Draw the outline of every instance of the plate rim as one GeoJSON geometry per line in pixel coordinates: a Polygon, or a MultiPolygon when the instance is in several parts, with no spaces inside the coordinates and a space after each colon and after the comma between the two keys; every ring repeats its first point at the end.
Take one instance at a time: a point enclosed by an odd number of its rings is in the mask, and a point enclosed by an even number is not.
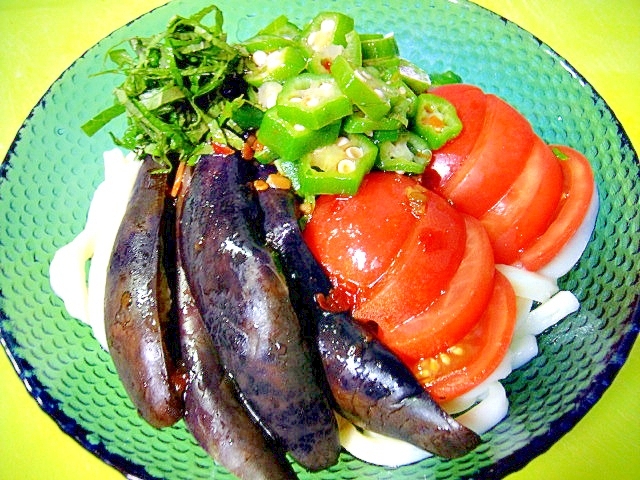
{"type": "MultiPolygon", "coordinates": [[[[602,371],[591,378],[591,387],[573,403],[575,408],[549,423],[549,428],[543,436],[535,437],[524,446],[517,449],[492,464],[479,468],[468,476],[458,478],[482,478],[490,479],[501,478],[523,468],[534,459],[547,451],[561,438],[573,428],[602,397],[605,391],[610,387],[626,361],[640,333],[640,292],[630,303],[630,313],[623,323],[629,327],[618,339],[614,347],[609,352],[611,359],[602,371]]],[[[0,301],[0,343],[16,373],[40,408],[69,436],[99,459],[132,479],[161,480],[147,473],[144,466],[132,461],[121,455],[109,452],[102,442],[93,443],[89,439],[91,432],[80,425],[60,408],[59,401],[52,397],[37,376],[32,373],[35,369],[28,361],[14,354],[14,347],[18,344],[3,324],[13,321],[6,313],[0,301]]],[[[0,166],[0,184],[7,182],[7,173],[14,168],[12,160],[21,141],[23,133],[29,126],[37,110],[44,107],[52,93],[52,89],[74,70],[75,66],[99,46],[112,39],[114,35],[138,22],[144,17],[169,7],[173,2],[168,2],[142,13],[114,30],[89,47],[56,77],[29,112],[16,133],[0,166]]],[[[637,163],[639,154],[634,148],[630,138],[615,112],[587,79],[566,59],[538,37],[513,21],[483,6],[467,0],[457,1],[455,5],[471,9],[478,9],[527,35],[563,66],[583,86],[588,87],[592,100],[599,100],[610,115],[617,131],[616,136],[620,141],[620,147],[627,147],[637,163]]],[[[0,289],[0,299],[5,297],[0,289]]],[[[189,5],[184,0],[183,5],[189,5]]]]}

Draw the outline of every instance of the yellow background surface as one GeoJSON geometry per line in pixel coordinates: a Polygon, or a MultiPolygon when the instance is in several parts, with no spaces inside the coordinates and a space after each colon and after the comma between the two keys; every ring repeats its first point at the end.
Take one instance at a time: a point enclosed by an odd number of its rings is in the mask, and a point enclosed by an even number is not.
{"type": "MultiPolygon", "coordinates": [[[[4,158],[19,127],[52,82],[81,54],[104,36],[145,12],[165,2],[158,0],[0,0],[0,159],[4,158]]],[[[608,103],[628,133],[636,150],[640,147],[640,0],[559,1],[555,0],[476,0],[479,4],[511,20],[535,35],[565,58],[587,79],[608,103]]],[[[627,363],[603,397],[581,422],[548,451],[534,460],[522,470],[509,476],[509,480],[640,479],[640,346],[636,345],[627,363]]],[[[103,480],[122,479],[122,475],[86,451],[57,427],[27,392],[4,353],[0,353],[0,479],[103,480]]]]}

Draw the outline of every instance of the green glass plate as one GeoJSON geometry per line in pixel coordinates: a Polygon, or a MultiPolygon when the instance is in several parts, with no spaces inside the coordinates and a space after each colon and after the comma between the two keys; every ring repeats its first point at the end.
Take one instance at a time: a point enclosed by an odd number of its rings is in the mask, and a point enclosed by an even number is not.
{"type": "MultiPolygon", "coordinates": [[[[343,452],[337,465],[316,475],[299,470],[302,479],[412,479],[497,478],[518,469],[543,452],[572,427],[601,396],[625,360],[638,332],[638,263],[633,261],[640,249],[638,157],[612,111],[581,75],[547,46],[517,26],[473,4],[443,0],[407,1],[400,10],[384,0],[311,2],[298,0],[287,4],[287,16],[300,25],[321,10],[340,10],[355,17],[359,32],[395,32],[403,56],[431,71],[455,70],[466,81],[503,97],[521,111],[547,142],[568,144],[586,153],[595,169],[601,203],[595,234],[580,262],[560,283],[575,293],[581,302],[581,309],[540,336],[540,355],[504,381],[510,401],[509,416],[483,437],[484,443],[473,452],[452,462],[433,458],[395,470],[366,465],[343,452]]],[[[88,327],[69,317],[48,284],[48,266],[55,251],[82,230],[91,195],[102,177],[102,152],[113,147],[106,131],[90,139],[81,134],[80,124],[111,103],[110,91],[121,79],[115,76],[89,77],[103,68],[106,49],[127,38],[161,31],[172,14],[190,15],[208,2],[176,0],[143,16],[109,36],[85,53],[54,83],[21,128],[0,171],[0,333],[6,350],[33,396],[71,437],[130,477],[157,479],[224,479],[232,476],[213,462],[195,442],[182,423],[159,432],[145,424],[134,411],[118,379],[110,359],[92,335],[88,327]]],[[[243,39],[276,16],[272,1],[256,0],[242,4],[232,0],[219,0],[230,40],[243,39]]]]}

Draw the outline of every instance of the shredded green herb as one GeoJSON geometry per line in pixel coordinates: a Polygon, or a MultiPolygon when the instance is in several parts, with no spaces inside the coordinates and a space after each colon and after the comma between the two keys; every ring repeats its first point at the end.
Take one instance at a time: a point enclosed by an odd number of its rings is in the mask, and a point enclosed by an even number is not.
{"type": "Polygon", "coordinates": [[[552,147],[552,151],[557,158],[562,161],[564,160],[568,160],[569,158],[570,157],[556,147],[552,147]]]}
{"type": "Polygon", "coordinates": [[[199,155],[211,152],[211,142],[237,147],[242,145],[242,134],[246,128],[255,124],[256,110],[244,96],[246,85],[243,78],[247,53],[239,46],[229,44],[223,31],[223,16],[219,9],[212,5],[187,18],[178,16],[171,19],[165,31],[147,38],[135,37],[128,41],[128,49],[120,45],[108,51],[108,58],[116,67],[103,73],[116,73],[125,75],[123,83],[114,90],[114,105],[101,112],[82,126],[83,131],[91,137],[116,117],[126,113],[128,126],[120,137],[111,134],[115,143],[123,148],[154,156],[168,171],[181,160],[193,164],[199,155]]]}

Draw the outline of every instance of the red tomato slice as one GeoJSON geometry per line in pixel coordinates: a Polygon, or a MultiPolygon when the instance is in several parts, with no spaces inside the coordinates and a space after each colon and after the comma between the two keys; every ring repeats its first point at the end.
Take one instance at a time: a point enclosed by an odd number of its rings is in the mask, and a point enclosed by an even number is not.
{"type": "Polygon", "coordinates": [[[472,330],[457,344],[434,356],[423,359],[413,369],[417,377],[437,402],[444,402],[467,392],[485,380],[498,366],[507,353],[514,331],[516,315],[516,303],[515,294],[508,279],[496,271],[493,292],[486,310],[472,330]]]}
{"type": "Polygon", "coordinates": [[[420,186],[424,199],[418,220],[394,260],[381,278],[370,288],[363,288],[353,311],[354,318],[392,326],[425,310],[447,285],[458,268],[463,255],[466,235],[464,218],[449,205],[442,197],[420,186]]]}
{"type": "Polygon", "coordinates": [[[426,187],[439,193],[452,175],[458,170],[471,151],[477,140],[484,124],[487,102],[485,93],[476,86],[464,84],[451,84],[438,87],[429,92],[444,98],[453,104],[462,123],[463,127],[461,133],[454,139],[448,142],[441,148],[433,152],[432,160],[423,174],[423,183],[426,187]]]}
{"type": "Polygon", "coordinates": [[[378,325],[378,334],[381,340],[407,364],[413,364],[421,358],[427,358],[447,349],[462,339],[477,322],[485,309],[493,291],[494,275],[495,270],[492,249],[489,239],[480,222],[469,216],[465,216],[466,232],[466,243],[462,260],[458,269],[444,292],[420,314],[395,324],[384,322],[378,325]]]}
{"type": "Polygon", "coordinates": [[[575,233],[583,221],[589,207],[595,188],[593,171],[586,157],[581,153],[567,146],[550,146],[568,158],[558,160],[563,173],[564,180],[562,197],[556,214],[552,222],[545,232],[526,248],[516,263],[531,271],[535,271],[541,268],[552,260],[575,233]]]}
{"type": "Polygon", "coordinates": [[[461,211],[478,218],[483,214],[503,196],[523,169],[532,149],[535,135],[531,126],[525,117],[503,100],[493,94],[488,94],[486,116],[482,131],[468,157],[459,169],[443,187],[443,194],[461,211]]]}
{"type": "Polygon", "coordinates": [[[562,194],[563,174],[557,159],[550,148],[537,136],[532,151],[523,170],[506,194],[479,219],[486,229],[494,249],[496,263],[512,264],[518,257],[524,248],[547,229],[555,213],[562,194]]]}
{"type": "Polygon", "coordinates": [[[322,195],[318,197],[313,214],[303,233],[304,239],[314,256],[324,267],[335,285],[350,282],[354,287],[365,286],[375,282],[389,266],[417,221],[416,217],[412,214],[412,208],[406,190],[417,186],[416,181],[406,176],[392,173],[372,172],[365,177],[356,195],[351,197],[322,195]]]}

